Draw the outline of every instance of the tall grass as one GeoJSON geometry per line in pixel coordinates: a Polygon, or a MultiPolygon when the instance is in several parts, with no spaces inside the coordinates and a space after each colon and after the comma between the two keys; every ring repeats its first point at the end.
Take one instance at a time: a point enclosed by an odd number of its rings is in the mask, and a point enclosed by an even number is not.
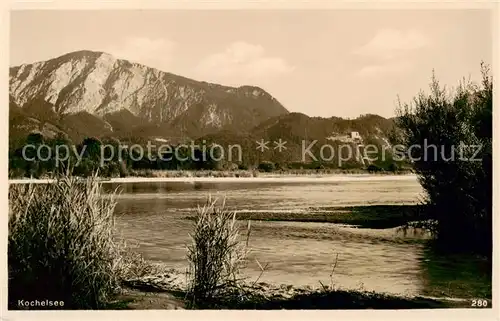
{"type": "Polygon", "coordinates": [[[113,214],[115,204],[114,193],[108,197],[101,197],[101,185],[94,176],[83,180],[72,177],[63,177],[50,184],[11,185],[9,192],[9,233],[8,237],[9,299],[9,308],[13,309],[18,308],[17,304],[18,300],[53,300],[64,301],[64,309],[89,309],[102,308],[119,285],[119,277],[122,272],[117,258],[122,250],[113,240],[114,221],[113,214]]]}
{"type": "Polygon", "coordinates": [[[197,209],[197,216],[191,236],[192,244],[188,246],[189,275],[190,279],[188,285],[187,298],[189,307],[210,307],[211,303],[226,295],[231,295],[232,291],[239,286],[239,272],[245,261],[248,251],[248,241],[250,234],[250,223],[247,227],[246,241],[240,237],[240,228],[236,219],[235,213],[226,210],[224,201],[217,207],[217,200],[209,199],[206,205],[197,209]]]}

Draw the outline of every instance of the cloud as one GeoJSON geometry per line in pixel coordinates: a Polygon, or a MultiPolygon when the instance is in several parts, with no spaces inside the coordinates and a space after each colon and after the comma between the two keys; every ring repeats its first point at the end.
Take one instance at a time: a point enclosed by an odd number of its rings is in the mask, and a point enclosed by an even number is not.
{"type": "Polygon", "coordinates": [[[129,37],[122,43],[117,45],[113,45],[104,50],[117,58],[124,59],[139,63],[166,71],[170,68],[172,62],[173,54],[176,44],[169,40],[161,38],[152,39],[145,37],[129,37]]]}
{"type": "Polygon", "coordinates": [[[383,77],[405,73],[410,71],[413,69],[413,65],[407,61],[399,61],[390,63],[369,65],[364,67],[357,71],[355,75],[362,78],[383,77]]]}
{"type": "Polygon", "coordinates": [[[235,85],[250,84],[264,81],[293,72],[294,67],[288,64],[283,58],[266,56],[265,49],[261,46],[239,41],[230,44],[224,51],[210,55],[201,61],[195,68],[195,72],[198,76],[211,81],[235,85]]]}
{"type": "Polygon", "coordinates": [[[388,59],[396,57],[402,54],[402,53],[411,51],[425,47],[430,44],[430,40],[422,33],[415,29],[404,31],[392,29],[380,29],[370,41],[353,52],[358,55],[379,58],[388,59]]]}

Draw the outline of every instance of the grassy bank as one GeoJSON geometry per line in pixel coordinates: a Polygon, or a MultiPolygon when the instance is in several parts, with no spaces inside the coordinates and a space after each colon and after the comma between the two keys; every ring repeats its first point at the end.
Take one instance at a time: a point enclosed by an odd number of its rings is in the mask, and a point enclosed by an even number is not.
{"type": "Polygon", "coordinates": [[[386,170],[374,171],[369,170],[366,168],[354,168],[350,169],[332,168],[323,168],[319,169],[278,169],[267,172],[260,172],[263,173],[268,173],[276,175],[295,175],[299,176],[318,175],[361,175],[365,174],[376,175],[405,175],[413,173],[412,169],[408,169],[393,171],[384,171],[386,170]]]}
{"type": "Polygon", "coordinates": [[[411,174],[412,170],[390,171],[384,171],[372,172],[361,168],[359,169],[278,169],[270,171],[248,170],[148,170],[130,170],[128,176],[135,177],[217,177],[255,177],[272,175],[285,176],[303,176],[326,175],[359,175],[363,174],[380,175],[402,175],[411,174]]]}
{"type": "MultiPolygon", "coordinates": [[[[363,309],[416,309],[469,308],[471,304],[469,300],[451,300],[422,297],[401,297],[380,293],[361,291],[325,291],[321,290],[313,291],[304,290],[290,296],[269,292],[264,293],[258,287],[253,289],[247,289],[244,293],[240,291],[235,291],[233,296],[225,300],[215,300],[197,308],[199,309],[246,310],[280,310],[284,309],[291,310],[318,309],[330,310],[363,309]]],[[[184,309],[188,308],[184,300],[187,293],[181,291],[163,290],[159,289],[151,290],[128,288],[108,305],[107,309],[117,310],[128,309],[184,309]]],[[[491,307],[491,299],[487,302],[491,307]]]]}
{"type": "Polygon", "coordinates": [[[235,170],[231,171],[223,170],[130,170],[128,177],[145,177],[166,178],[189,177],[256,177],[259,175],[258,171],[246,170],[235,170]]]}
{"type": "Polygon", "coordinates": [[[207,307],[213,309],[246,309],[269,310],[276,310],[287,309],[291,310],[314,309],[340,309],[344,310],[349,309],[422,309],[445,308],[453,308],[468,307],[467,303],[461,302],[430,299],[421,297],[411,298],[407,298],[372,292],[344,291],[319,291],[301,294],[298,294],[290,298],[276,296],[272,299],[257,295],[240,301],[236,300],[218,302],[211,306],[207,307]]]}
{"type": "MultiPolygon", "coordinates": [[[[122,176],[118,173],[115,175],[104,175],[99,170],[95,173],[98,177],[105,178],[133,177],[150,178],[240,178],[263,177],[285,177],[289,176],[293,177],[298,176],[312,177],[317,176],[344,175],[372,175],[377,176],[400,175],[406,175],[414,173],[410,170],[390,171],[384,171],[372,172],[365,169],[282,169],[269,171],[249,170],[162,170],[140,169],[132,169],[122,176]]],[[[55,176],[49,172],[34,178],[43,179],[50,179],[55,176]]],[[[8,179],[22,179],[27,177],[20,175],[15,175],[11,173],[8,179]]]]}
{"type": "MultiPolygon", "coordinates": [[[[424,218],[421,214],[423,210],[422,206],[418,205],[373,205],[370,206],[323,207],[311,208],[304,213],[282,212],[278,213],[274,212],[236,212],[237,220],[275,221],[306,222],[326,223],[347,224],[365,228],[391,228],[404,225],[409,222],[424,218]]],[[[195,220],[196,216],[188,216],[187,219],[195,220]]]]}
{"type": "MultiPolygon", "coordinates": [[[[444,308],[470,308],[471,300],[454,298],[423,296],[408,297],[361,290],[353,290],[335,289],[330,285],[319,286],[315,288],[307,287],[298,287],[291,285],[275,285],[247,280],[225,290],[225,294],[199,303],[197,309],[254,309],[259,310],[292,309],[421,309],[444,308]]],[[[158,275],[151,275],[124,282],[124,289],[108,304],[107,309],[164,309],[185,309],[190,307],[186,299],[189,295],[186,273],[171,269],[166,272],[158,275]]],[[[491,296],[485,298],[489,298],[488,302],[491,307],[491,296]]]]}

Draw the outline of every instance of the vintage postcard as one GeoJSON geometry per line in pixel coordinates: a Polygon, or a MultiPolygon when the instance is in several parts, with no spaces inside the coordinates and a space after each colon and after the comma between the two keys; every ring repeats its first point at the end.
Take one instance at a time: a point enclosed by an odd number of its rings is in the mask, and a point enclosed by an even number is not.
{"type": "Polygon", "coordinates": [[[291,5],[245,8],[199,5],[122,10],[119,3],[107,10],[45,7],[23,8],[9,10],[8,35],[8,137],[3,137],[8,153],[8,180],[5,293],[3,315],[21,317],[31,311],[51,310],[51,315],[96,309],[110,317],[122,310],[156,311],[164,319],[173,310],[303,310],[360,311],[425,310],[426,315],[461,317],[474,312],[493,319],[493,252],[493,112],[495,69],[496,5],[470,6],[375,7],[359,2],[356,6],[299,8],[291,5]]]}

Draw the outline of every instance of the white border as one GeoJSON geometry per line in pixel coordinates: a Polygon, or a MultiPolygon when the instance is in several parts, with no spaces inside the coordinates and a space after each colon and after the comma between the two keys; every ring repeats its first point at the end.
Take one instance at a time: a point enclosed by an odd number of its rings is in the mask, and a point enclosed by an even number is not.
{"type": "MultiPolygon", "coordinates": [[[[500,320],[498,295],[499,291],[499,279],[495,268],[493,275],[493,309],[397,310],[376,310],[288,311],[192,311],[165,310],[125,311],[42,311],[6,311],[7,303],[7,264],[6,260],[7,246],[7,190],[8,182],[7,178],[8,152],[7,139],[1,139],[0,146],[3,154],[0,158],[2,181],[0,192],[3,209],[1,248],[4,255],[0,256],[2,281],[0,315],[0,320],[62,320],[87,318],[93,320],[121,319],[128,320],[144,319],[153,320],[177,319],[188,320],[218,320],[225,319],[270,320],[283,319],[289,321],[308,319],[352,319],[397,320],[436,319],[451,320],[469,320],[473,319],[492,320],[500,320]]],[[[89,10],[114,9],[184,9],[188,10],[197,9],[213,10],[230,9],[413,9],[493,9],[494,17],[492,39],[494,50],[492,72],[497,79],[500,74],[500,52],[498,46],[500,35],[500,6],[498,2],[490,1],[400,1],[341,1],[337,2],[325,0],[321,1],[276,0],[260,1],[242,0],[195,1],[191,0],[162,2],[149,0],[109,1],[84,1],[72,0],[64,1],[34,0],[32,1],[1,1],[0,28],[0,44],[3,48],[3,62],[0,67],[0,101],[4,102],[0,109],[2,122],[0,137],[8,138],[8,83],[10,10],[25,10],[30,9],[59,10],[85,9],[89,10]]],[[[494,150],[500,150],[499,133],[499,114],[494,112],[494,150]]],[[[494,214],[493,221],[495,229],[494,244],[500,244],[498,232],[499,219],[494,214]]],[[[499,187],[494,183],[494,210],[498,208],[499,187]]],[[[494,105],[496,110],[500,97],[499,86],[494,86],[494,105]]],[[[499,182],[498,161],[494,158],[494,182],[499,182]]],[[[494,268],[499,265],[498,251],[495,251],[493,256],[494,268]]]]}

